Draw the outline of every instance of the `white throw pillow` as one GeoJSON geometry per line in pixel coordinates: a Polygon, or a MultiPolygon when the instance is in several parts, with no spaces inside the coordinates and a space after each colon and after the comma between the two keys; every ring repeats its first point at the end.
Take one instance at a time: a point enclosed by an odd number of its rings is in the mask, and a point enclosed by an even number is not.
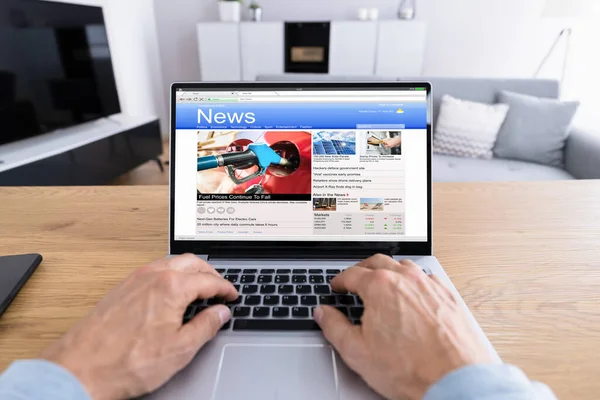
{"type": "Polygon", "coordinates": [[[463,157],[489,159],[493,158],[493,149],[501,128],[509,110],[509,106],[505,104],[496,104],[492,105],[456,99],[448,95],[443,95],[442,102],[433,141],[433,151],[436,153],[463,157]]]}

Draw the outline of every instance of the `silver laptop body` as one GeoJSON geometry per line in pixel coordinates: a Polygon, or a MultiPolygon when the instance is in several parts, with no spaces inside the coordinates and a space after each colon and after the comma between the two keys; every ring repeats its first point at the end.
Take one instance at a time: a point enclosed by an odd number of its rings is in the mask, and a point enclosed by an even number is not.
{"type": "MultiPolygon", "coordinates": [[[[350,400],[381,399],[362,380],[349,370],[315,327],[310,310],[334,294],[325,292],[328,281],[336,273],[375,253],[390,254],[394,259],[413,259],[426,273],[437,275],[455,295],[496,361],[501,360],[432,252],[431,149],[431,86],[426,82],[300,83],[196,83],[174,84],[172,88],[170,213],[170,255],[194,252],[205,259],[241,289],[239,303],[231,305],[234,316],[229,324],[199,352],[192,363],[147,399],[273,400],[336,399],[350,400]],[[402,225],[411,223],[409,193],[407,189],[404,213],[399,213],[395,198],[357,198],[339,189],[328,201],[314,196],[337,190],[321,190],[318,184],[324,170],[318,165],[343,166],[355,161],[367,165],[401,160],[404,152],[419,150],[425,163],[418,182],[404,170],[407,187],[424,189],[426,235],[412,238],[408,226],[397,235],[385,231],[396,226],[384,222],[400,217],[402,225]],[[232,224],[241,209],[243,219],[250,215],[270,220],[259,208],[270,204],[273,214],[289,206],[292,216],[297,209],[304,212],[303,201],[309,207],[313,232],[337,226],[337,215],[343,214],[342,227],[352,226],[349,230],[364,239],[363,229],[374,229],[373,236],[379,241],[360,241],[336,232],[328,235],[333,241],[316,234],[283,239],[291,231],[284,227],[243,226],[232,224]],[[379,143],[365,141],[374,133],[392,138],[402,134],[402,151],[391,149],[391,155],[369,153],[369,147],[379,143]],[[196,165],[195,201],[180,199],[182,180],[187,179],[177,169],[196,165]],[[277,171],[282,166],[272,164],[263,171],[260,159],[250,166],[253,155],[272,156],[267,145],[286,160],[279,162],[292,171],[277,171]],[[309,197],[299,187],[303,182],[297,177],[297,186],[285,184],[309,162],[312,173],[309,197]],[[193,207],[194,227],[179,216],[179,207],[193,207]],[[350,121],[340,122],[337,129],[328,127],[328,114],[350,121]],[[292,154],[280,146],[279,140],[296,144],[298,154],[292,154]],[[309,155],[303,144],[304,136],[294,134],[305,131],[311,136],[309,155]],[[282,125],[282,118],[297,119],[302,126],[282,125]],[[195,143],[193,159],[181,142],[195,143]],[[213,179],[221,179],[226,183],[215,186],[213,179]],[[260,147],[249,146],[254,137],[260,147]],[[215,124],[216,110],[223,113],[215,124]],[[298,102],[288,99],[298,93],[298,102]],[[272,240],[279,231],[281,240],[272,240]],[[195,135],[193,140],[184,135],[195,135]]],[[[356,323],[361,301],[352,295],[331,304],[341,309],[356,323]]],[[[414,155],[407,154],[404,167],[417,166],[414,155]]],[[[198,310],[212,303],[198,302],[198,310]]],[[[367,169],[364,176],[378,176],[367,169]]]]}

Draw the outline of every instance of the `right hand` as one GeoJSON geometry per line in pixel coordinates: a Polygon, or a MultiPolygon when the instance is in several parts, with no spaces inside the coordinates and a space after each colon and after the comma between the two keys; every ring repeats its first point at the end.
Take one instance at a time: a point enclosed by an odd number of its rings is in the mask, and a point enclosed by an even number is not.
{"type": "Polygon", "coordinates": [[[365,309],[360,325],[351,325],[348,319],[333,307],[321,306],[315,311],[315,318],[321,327],[325,338],[333,345],[347,365],[361,376],[371,388],[388,399],[422,399],[429,387],[449,373],[467,365],[492,362],[488,351],[470,325],[466,315],[452,295],[435,276],[426,276],[417,265],[410,261],[398,262],[384,255],[376,255],[344,271],[331,281],[331,286],[337,291],[348,291],[358,294],[364,302],[365,309]]]}
{"type": "Polygon", "coordinates": [[[401,137],[397,137],[393,138],[390,138],[383,140],[384,147],[389,149],[397,147],[401,145],[401,137]]]}

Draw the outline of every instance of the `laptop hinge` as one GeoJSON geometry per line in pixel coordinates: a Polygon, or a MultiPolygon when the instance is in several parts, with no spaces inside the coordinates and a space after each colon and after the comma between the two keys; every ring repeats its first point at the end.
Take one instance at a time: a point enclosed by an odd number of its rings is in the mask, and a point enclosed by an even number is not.
{"type": "MultiPolygon", "coordinates": [[[[397,261],[400,261],[407,258],[407,256],[393,256],[393,259],[397,261]]],[[[207,261],[209,260],[209,256],[207,255],[196,255],[200,258],[205,261],[207,261]]]]}

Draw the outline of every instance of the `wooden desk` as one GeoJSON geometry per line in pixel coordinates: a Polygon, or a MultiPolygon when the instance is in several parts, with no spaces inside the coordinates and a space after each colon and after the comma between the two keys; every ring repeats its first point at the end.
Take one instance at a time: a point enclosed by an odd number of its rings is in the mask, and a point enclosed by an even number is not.
{"type": "MultiPolygon", "coordinates": [[[[504,360],[521,366],[532,378],[548,383],[561,399],[597,399],[600,389],[600,211],[600,182],[565,182],[535,183],[435,184],[434,251],[504,360]]],[[[167,247],[167,186],[140,187],[56,188],[0,188],[0,254],[41,252],[45,260],[0,321],[0,371],[16,358],[33,357],[87,312],[108,290],[138,266],[165,255],[167,247]]]]}

